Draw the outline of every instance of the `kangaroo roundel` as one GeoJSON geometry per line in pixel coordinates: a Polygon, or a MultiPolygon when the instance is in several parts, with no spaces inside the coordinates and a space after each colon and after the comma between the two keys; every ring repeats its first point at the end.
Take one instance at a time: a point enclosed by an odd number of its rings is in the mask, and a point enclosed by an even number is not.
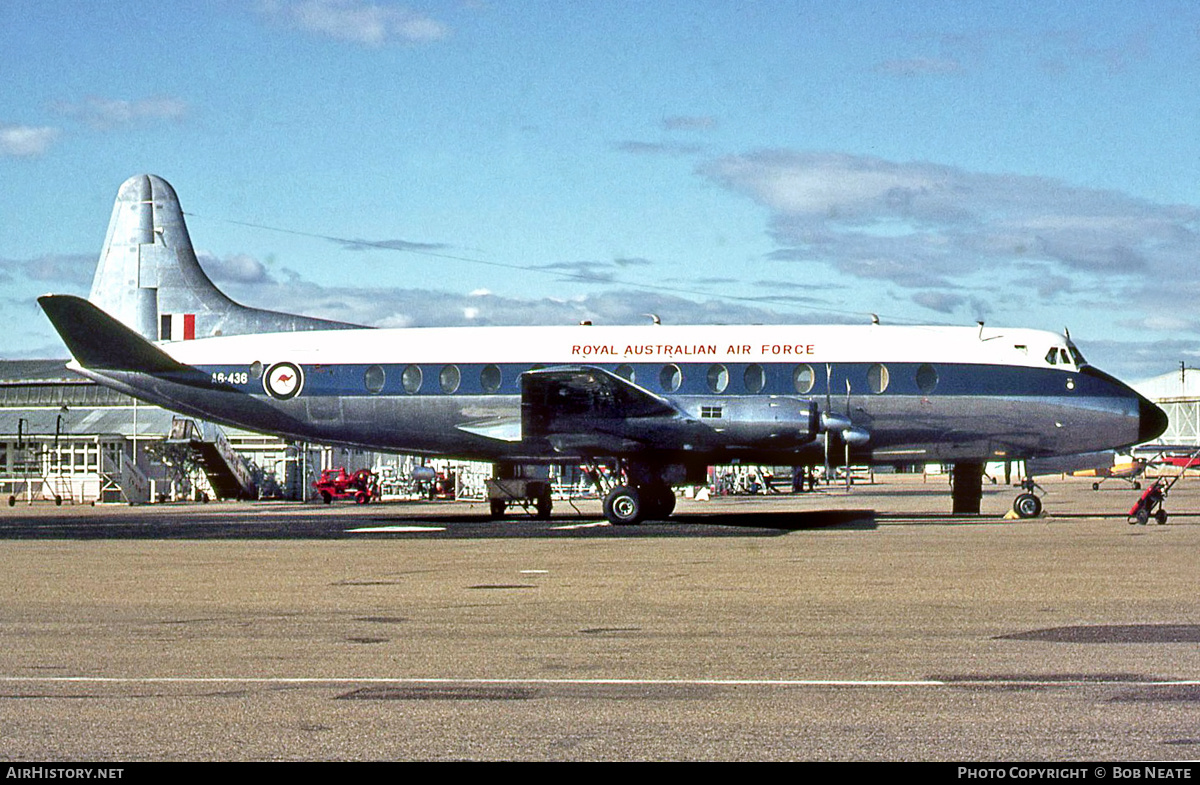
{"type": "Polygon", "coordinates": [[[303,384],[303,373],[297,365],[289,362],[280,362],[272,365],[263,378],[265,391],[272,397],[279,400],[285,400],[293,398],[301,391],[303,384]]]}

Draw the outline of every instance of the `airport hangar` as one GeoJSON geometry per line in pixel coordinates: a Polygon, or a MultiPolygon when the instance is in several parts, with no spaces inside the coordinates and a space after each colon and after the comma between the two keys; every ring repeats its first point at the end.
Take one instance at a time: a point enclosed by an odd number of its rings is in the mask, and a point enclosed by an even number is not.
{"type": "Polygon", "coordinates": [[[1135,390],[1157,404],[1168,416],[1168,427],[1158,439],[1144,447],[1164,446],[1185,450],[1200,450],[1200,369],[1188,367],[1181,363],[1180,369],[1131,385],[1135,390]]]}
{"type": "MultiPolygon", "coordinates": [[[[58,503],[138,503],[186,499],[235,498],[309,499],[322,470],[343,466],[350,470],[369,467],[380,479],[383,497],[415,498],[428,492],[411,478],[414,466],[429,465],[437,473],[454,479],[459,498],[485,499],[484,481],[491,476],[491,465],[462,461],[432,460],[312,444],[299,444],[263,434],[218,426],[144,403],[71,372],[63,360],[0,360],[0,504],[47,500],[58,503]]],[[[1200,448],[1200,369],[1183,368],[1133,386],[1168,413],[1171,424],[1156,444],[1200,448]]],[[[762,476],[755,467],[727,467],[736,470],[720,476],[751,489],[762,476]]],[[[590,489],[578,471],[556,476],[557,482],[583,494],[590,489]]]]}

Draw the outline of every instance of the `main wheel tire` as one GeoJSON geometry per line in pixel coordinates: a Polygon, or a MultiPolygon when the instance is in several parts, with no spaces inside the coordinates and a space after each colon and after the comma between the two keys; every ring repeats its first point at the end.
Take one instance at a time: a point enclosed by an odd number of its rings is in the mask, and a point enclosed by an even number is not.
{"type": "Polygon", "coordinates": [[[674,491],[667,485],[647,487],[642,491],[646,509],[645,518],[655,520],[664,520],[670,517],[674,510],[676,502],[674,491]]]}
{"type": "Polygon", "coordinates": [[[641,522],[645,516],[645,506],[638,490],[630,486],[617,486],[604,500],[604,513],[607,520],[614,525],[635,525],[641,522]]]}
{"type": "Polygon", "coordinates": [[[1031,493],[1024,493],[1017,496],[1013,504],[1013,509],[1019,518],[1033,518],[1038,516],[1042,510],[1042,504],[1039,498],[1035,495],[1031,493]]]}
{"type": "Polygon", "coordinates": [[[551,518],[552,506],[552,500],[551,496],[548,492],[538,497],[535,503],[536,518],[544,520],[551,518]]]}

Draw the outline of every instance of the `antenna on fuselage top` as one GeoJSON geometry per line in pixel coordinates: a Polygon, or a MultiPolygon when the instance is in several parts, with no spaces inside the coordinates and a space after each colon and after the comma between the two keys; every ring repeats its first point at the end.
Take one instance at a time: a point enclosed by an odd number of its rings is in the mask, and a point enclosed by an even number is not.
{"type": "Polygon", "coordinates": [[[652,313],[646,313],[645,316],[649,317],[654,325],[661,325],[661,321],[660,317],[656,314],[652,313]]]}

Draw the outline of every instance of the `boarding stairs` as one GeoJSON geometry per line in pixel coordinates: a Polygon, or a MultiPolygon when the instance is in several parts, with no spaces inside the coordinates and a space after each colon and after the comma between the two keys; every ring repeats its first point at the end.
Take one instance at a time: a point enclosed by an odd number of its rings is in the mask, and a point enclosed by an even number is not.
{"type": "Polygon", "coordinates": [[[219,427],[210,423],[203,423],[189,418],[174,417],[167,442],[187,446],[204,473],[217,498],[223,499],[234,498],[251,499],[256,497],[257,491],[251,470],[244,458],[235,451],[219,427]]]}

